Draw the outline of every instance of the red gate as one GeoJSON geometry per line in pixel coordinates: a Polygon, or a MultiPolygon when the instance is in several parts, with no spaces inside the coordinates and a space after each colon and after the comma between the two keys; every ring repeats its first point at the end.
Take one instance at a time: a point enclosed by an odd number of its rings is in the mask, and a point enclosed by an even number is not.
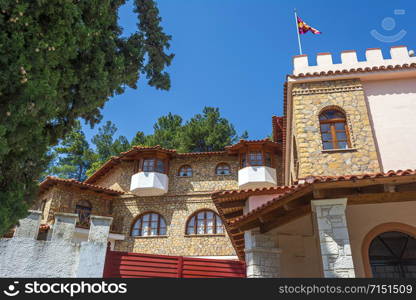
{"type": "Polygon", "coordinates": [[[235,260],[225,260],[209,259],[193,258],[177,256],[171,256],[144,254],[113,251],[108,250],[107,253],[103,276],[105,278],[197,278],[234,278],[238,277],[242,278],[246,277],[245,263],[235,260]]]}

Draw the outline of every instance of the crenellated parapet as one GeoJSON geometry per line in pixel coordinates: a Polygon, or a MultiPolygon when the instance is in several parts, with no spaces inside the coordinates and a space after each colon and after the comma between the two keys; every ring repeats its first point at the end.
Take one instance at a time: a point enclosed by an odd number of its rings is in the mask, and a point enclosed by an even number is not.
{"type": "Polygon", "coordinates": [[[407,46],[395,46],[390,48],[390,58],[384,57],[380,48],[371,48],[366,50],[365,54],[366,60],[362,61],[359,61],[355,50],[346,50],[341,53],[341,63],[333,63],[333,57],[331,53],[319,53],[316,58],[317,64],[312,66],[307,55],[298,55],[293,58],[293,64],[294,68],[293,73],[294,76],[302,76],[324,74],[328,72],[330,73],[326,75],[345,73],[353,71],[366,71],[374,68],[387,69],[410,66],[413,64],[416,66],[416,57],[410,55],[407,46]]]}

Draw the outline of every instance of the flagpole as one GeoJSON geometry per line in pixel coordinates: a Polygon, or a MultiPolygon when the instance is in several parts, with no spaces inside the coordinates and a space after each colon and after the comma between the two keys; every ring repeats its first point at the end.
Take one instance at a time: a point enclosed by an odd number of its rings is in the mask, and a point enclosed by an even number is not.
{"type": "Polygon", "coordinates": [[[296,24],[296,28],[298,40],[299,50],[300,55],[304,54],[302,52],[301,38],[300,40],[299,28],[298,21],[297,10],[295,7],[294,11],[296,24]]]}

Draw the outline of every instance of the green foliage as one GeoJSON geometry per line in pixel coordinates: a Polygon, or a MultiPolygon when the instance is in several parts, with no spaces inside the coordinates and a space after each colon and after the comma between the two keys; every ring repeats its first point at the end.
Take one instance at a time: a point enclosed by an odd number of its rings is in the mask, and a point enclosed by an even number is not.
{"type": "Polygon", "coordinates": [[[176,149],[181,152],[218,151],[235,142],[240,138],[247,139],[249,134],[245,131],[239,138],[236,134],[233,125],[227,120],[221,117],[218,108],[207,107],[203,109],[203,114],[197,114],[183,125],[182,117],[170,113],[159,118],[153,127],[154,133],[146,136],[142,131],[138,131],[130,143],[128,141],[126,137],[122,136],[115,137],[117,132],[117,128],[110,120],[98,129],[98,133],[92,138],[92,142],[95,146],[95,149],[91,149],[86,141],[84,135],[77,126],[58,147],[54,147],[49,154],[55,157],[54,163],[48,168],[49,173],[65,178],[74,178],[82,181],[86,176],[90,176],[110,158],[128,150],[133,146],[154,146],[159,145],[168,149],[176,149]]]}
{"type": "Polygon", "coordinates": [[[125,136],[120,136],[114,139],[114,135],[116,134],[117,128],[111,121],[107,121],[103,126],[99,128],[98,133],[92,138],[92,142],[95,146],[95,152],[93,156],[93,162],[88,170],[87,169],[86,175],[88,176],[92,175],[95,171],[97,169],[111,157],[116,156],[123,152],[127,151],[130,147],[130,144],[125,136]]]}
{"type": "MultiPolygon", "coordinates": [[[[37,192],[37,180],[50,162],[51,156],[47,155],[49,146],[53,146],[75,127],[79,118],[92,126],[101,120],[100,110],[110,97],[124,92],[125,87],[136,88],[139,75],[143,73],[148,78],[148,84],[158,89],[169,89],[170,85],[169,75],[164,71],[174,56],[165,52],[169,47],[170,36],[166,35],[160,25],[159,13],[153,0],[135,0],[135,10],[138,15],[138,27],[136,32],[126,37],[121,35],[122,30],[118,24],[118,9],[126,0],[81,0],[77,1],[57,0],[0,0],[0,217],[0,235],[16,223],[18,219],[24,217],[37,192]]],[[[119,140],[121,149],[126,141],[119,140]]]]}
{"type": "Polygon", "coordinates": [[[80,122],[77,121],[72,131],[66,135],[62,142],[54,148],[52,153],[56,159],[56,163],[49,169],[51,175],[54,175],[63,178],[72,178],[81,181],[86,180],[86,171],[90,168],[94,158],[94,154],[90,147],[88,142],[85,137],[85,134],[82,132],[80,122]]]}
{"type": "Polygon", "coordinates": [[[178,149],[181,143],[182,123],[182,119],[180,116],[169,113],[167,116],[163,116],[159,118],[154,126],[153,125],[154,133],[146,137],[146,141],[145,145],[152,146],[159,145],[165,148],[170,149],[178,149]]]}
{"type": "Polygon", "coordinates": [[[183,152],[202,152],[223,150],[225,146],[231,145],[238,140],[234,126],[226,119],[221,117],[218,108],[209,107],[205,107],[202,114],[197,114],[184,125],[181,132],[181,141],[179,150],[183,152]]]}

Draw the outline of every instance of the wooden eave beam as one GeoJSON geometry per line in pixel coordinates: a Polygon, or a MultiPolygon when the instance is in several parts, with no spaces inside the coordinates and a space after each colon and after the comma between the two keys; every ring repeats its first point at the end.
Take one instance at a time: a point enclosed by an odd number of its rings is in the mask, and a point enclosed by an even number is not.
{"type": "Polygon", "coordinates": [[[311,206],[308,204],[297,208],[285,214],[284,216],[278,217],[271,221],[261,224],[260,229],[260,233],[265,233],[272,229],[286,224],[302,217],[306,215],[311,213],[311,206]]]}
{"type": "Polygon", "coordinates": [[[324,189],[322,188],[328,189],[344,187],[362,187],[366,186],[382,184],[382,185],[387,184],[401,184],[415,182],[416,180],[416,175],[407,175],[403,176],[381,177],[376,178],[360,179],[342,180],[338,181],[320,182],[314,183],[315,189],[324,189]]]}
{"type": "Polygon", "coordinates": [[[401,202],[416,201],[416,191],[405,191],[403,192],[392,192],[394,193],[388,192],[380,193],[360,194],[348,196],[348,204],[352,205],[367,204],[384,203],[397,202],[401,202]]]}
{"type": "Polygon", "coordinates": [[[239,201],[222,202],[217,202],[217,203],[220,207],[224,209],[229,208],[239,208],[243,209],[245,205],[245,200],[237,200],[239,201]]]}
{"type": "Polygon", "coordinates": [[[244,215],[243,214],[243,209],[235,211],[234,212],[226,213],[223,214],[224,218],[229,219],[230,219],[244,215]]]}
{"type": "Polygon", "coordinates": [[[312,186],[305,186],[297,191],[278,200],[276,202],[265,208],[258,213],[254,213],[243,220],[233,225],[234,228],[238,228],[243,231],[254,228],[253,225],[258,226],[261,224],[259,217],[267,214],[277,209],[294,200],[304,196],[310,193],[312,198],[312,186]]]}

